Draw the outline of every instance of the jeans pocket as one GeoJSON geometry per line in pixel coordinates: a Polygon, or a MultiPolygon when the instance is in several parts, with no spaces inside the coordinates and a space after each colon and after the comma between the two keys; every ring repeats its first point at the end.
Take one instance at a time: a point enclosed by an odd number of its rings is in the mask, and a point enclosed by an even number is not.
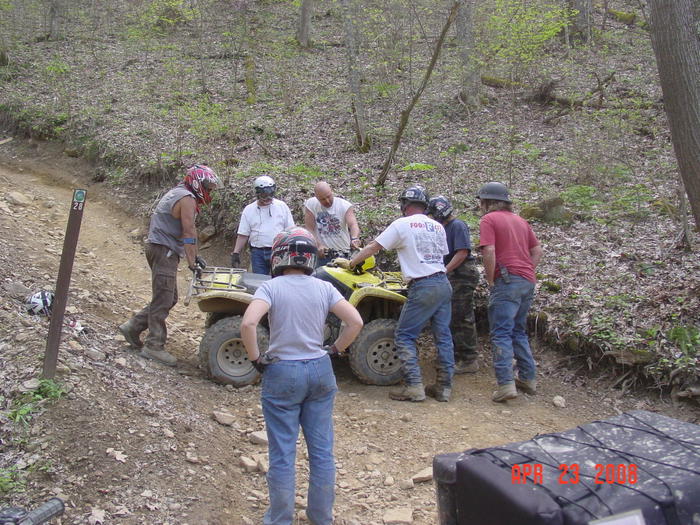
{"type": "Polygon", "coordinates": [[[287,363],[279,362],[267,366],[263,375],[262,384],[262,395],[268,397],[288,397],[295,392],[297,369],[295,366],[287,366],[287,363]]]}

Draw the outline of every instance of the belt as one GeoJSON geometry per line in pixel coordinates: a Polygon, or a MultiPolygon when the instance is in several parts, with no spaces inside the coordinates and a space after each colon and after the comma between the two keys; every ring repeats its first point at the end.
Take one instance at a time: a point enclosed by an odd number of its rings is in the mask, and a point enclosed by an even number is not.
{"type": "Polygon", "coordinates": [[[443,271],[439,271],[441,272],[436,272],[432,274],[415,278],[411,279],[409,285],[417,281],[442,274],[444,275],[446,273],[443,271]]]}
{"type": "Polygon", "coordinates": [[[251,246],[252,249],[261,250],[270,250],[273,248],[271,247],[257,247],[251,246]]]}

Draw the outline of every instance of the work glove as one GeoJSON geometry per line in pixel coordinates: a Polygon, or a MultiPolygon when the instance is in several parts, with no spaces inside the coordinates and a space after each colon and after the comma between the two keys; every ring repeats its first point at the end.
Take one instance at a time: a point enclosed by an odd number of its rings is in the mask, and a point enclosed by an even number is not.
{"type": "Polygon", "coordinates": [[[241,264],[240,259],[240,254],[238,253],[232,253],[231,256],[231,267],[234,268],[239,268],[241,264]]]}
{"type": "Polygon", "coordinates": [[[201,270],[206,269],[207,265],[206,261],[199,255],[197,255],[195,259],[195,266],[201,270]]]}
{"type": "Polygon", "coordinates": [[[348,259],[342,258],[336,258],[332,261],[335,266],[348,270],[351,269],[350,262],[348,259]]]}
{"type": "Polygon", "coordinates": [[[261,374],[263,374],[265,369],[268,365],[279,361],[279,357],[271,357],[266,353],[259,355],[258,359],[251,361],[255,369],[261,374]]]}
{"type": "Polygon", "coordinates": [[[335,344],[330,344],[332,345],[325,345],[323,346],[323,350],[327,352],[330,356],[335,356],[340,355],[341,352],[338,349],[335,344]]]}

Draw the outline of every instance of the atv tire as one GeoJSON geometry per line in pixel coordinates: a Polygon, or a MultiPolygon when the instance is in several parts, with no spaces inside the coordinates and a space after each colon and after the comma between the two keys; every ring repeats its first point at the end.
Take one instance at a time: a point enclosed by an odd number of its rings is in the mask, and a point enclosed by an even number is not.
{"type": "Polygon", "coordinates": [[[361,382],[373,385],[386,386],[398,383],[403,378],[401,363],[394,342],[394,334],[398,321],[391,319],[375,319],[364,326],[356,340],[350,348],[349,355],[349,363],[354,374],[361,382]]]}
{"type": "MultiPolygon", "coordinates": [[[[241,387],[255,383],[259,378],[259,374],[248,359],[241,336],[240,329],[242,320],[242,316],[234,316],[220,319],[207,329],[200,343],[200,362],[207,375],[215,381],[221,383],[230,384],[236,387],[241,387]]],[[[257,331],[258,344],[261,354],[267,350],[269,340],[267,331],[264,327],[258,326],[257,331]]]]}

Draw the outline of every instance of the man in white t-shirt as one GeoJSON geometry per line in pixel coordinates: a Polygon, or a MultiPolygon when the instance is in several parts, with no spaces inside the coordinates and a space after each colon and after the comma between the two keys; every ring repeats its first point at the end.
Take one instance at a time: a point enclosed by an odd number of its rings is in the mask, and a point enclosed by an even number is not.
{"type": "Polygon", "coordinates": [[[270,275],[270,265],[271,249],[273,241],[276,235],[283,230],[295,226],[289,207],[282,201],[274,198],[276,187],[274,180],[268,176],[259,176],[254,182],[256,200],[245,207],[241,216],[235,244],[231,257],[231,266],[236,268],[241,266],[240,253],[248,242],[250,246],[250,254],[252,273],[270,275]]]}
{"type": "Polygon", "coordinates": [[[409,283],[407,302],[403,305],[395,335],[395,342],[402,365],[405,386],[390,391],[390,398],[397,400],[414,401],[424,401],[427,394],[439,401],[449,401],[454,367],[453,343],[450,330],[452,289],[445,272],[443,257],[448,254],[448,247],[444,226],[425,215],[429,200],[428,195],[421,186],[408,187],[402,194],[400,200],[403,217],[396,220],[383,232],[349,261],[350,268],[359,265],[368,257],[376,254],[382,249],[396,249],[403,276],[409,283]],[[418,357],[416,341],[423,328],[430,320],[434,341],[437,348],[437,382],[424,389],[418,357]]]}
{"type": "Polygon", "coordinates": [[[305,203],[305,227],[315,236],[318,247],[318,266],[322,266],[336,257],[349,257],[351,248],[358,249],[362,246],[359,239],[359,226],[355,214],[353,204],[342,198],[334,196],[331,186],[327,182],[321,181],[314,186],[314,197],[308,199],[305,203]]]}

